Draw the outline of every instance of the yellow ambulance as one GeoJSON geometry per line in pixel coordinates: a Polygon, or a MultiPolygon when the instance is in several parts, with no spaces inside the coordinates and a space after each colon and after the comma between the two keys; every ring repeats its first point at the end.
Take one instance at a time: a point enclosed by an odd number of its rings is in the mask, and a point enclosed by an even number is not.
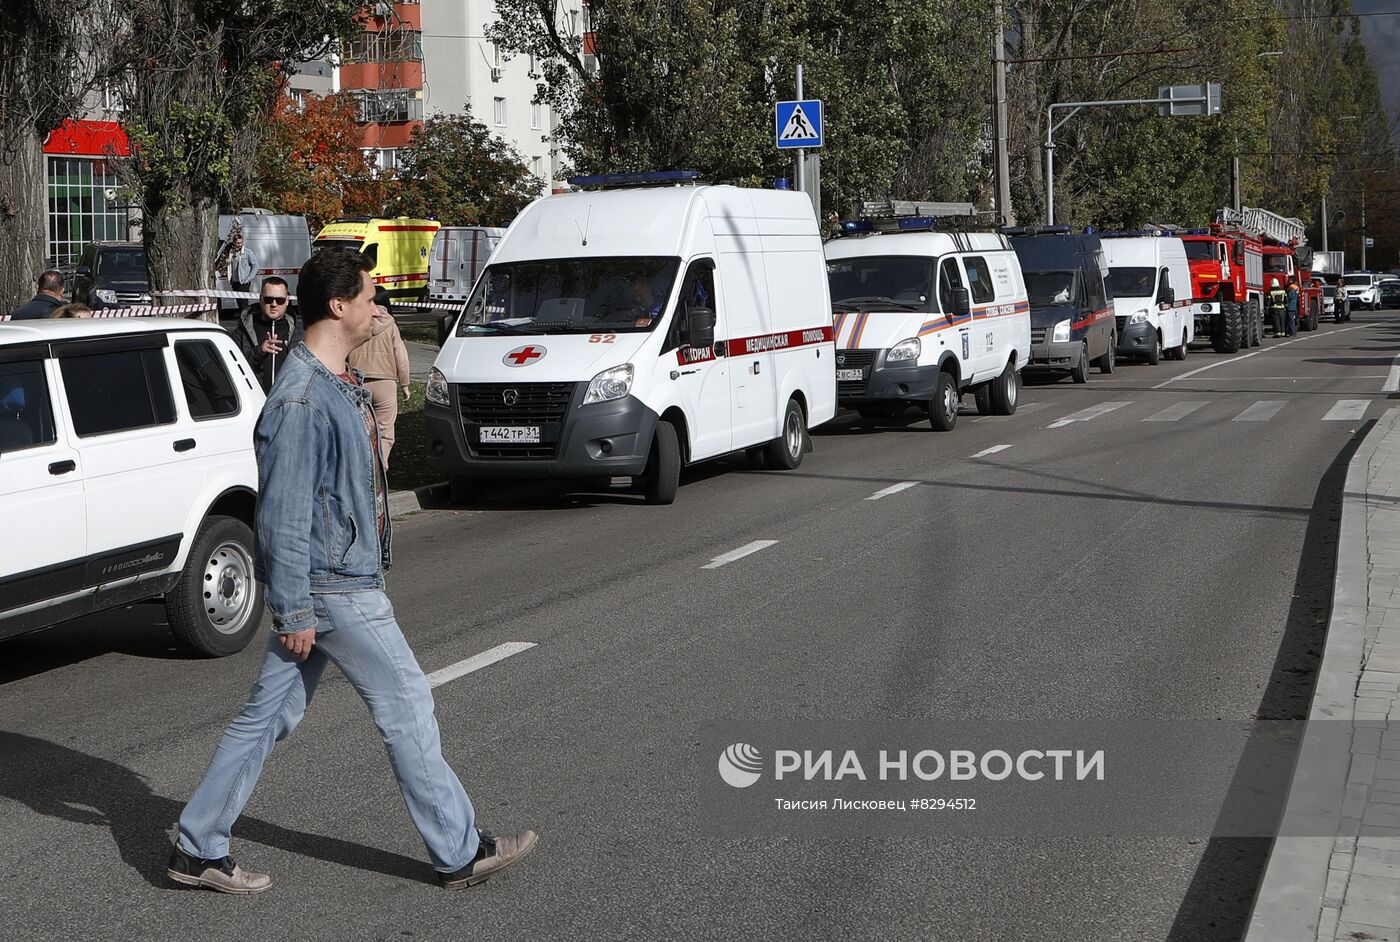
{"type": "Polygon", "coordinates": [[[376,285],[382,285],[394,299],[419,299],[424,296],[428,285],[430,252],[434,236],[442,224],[436,221],[402,217],[392,218],[348,217],[338,219],[325,226],[314,240],[313,249],[337,247],[359,252],[372,260],[371,275],[376,285]]]}

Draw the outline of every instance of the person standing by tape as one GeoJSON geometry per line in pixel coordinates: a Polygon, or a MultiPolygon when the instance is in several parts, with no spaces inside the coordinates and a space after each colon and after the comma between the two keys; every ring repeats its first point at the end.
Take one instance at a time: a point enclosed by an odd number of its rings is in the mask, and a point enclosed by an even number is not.
{"type": "Polygon", "coordinates": [[[290,309],[289,289],[286,280],[276,276],[270,276],[263,281],[258,302],[244,310],[234,331],[241,351],[256,373],[264,392],[269,391],[290,355],[291,348],[302,340],[303,332],[299,316],[290,309]]]}
{"type": "Polygon", "coordinates": [[[177,883],[240,895],[270,889],[272,877],[240,868],[229,854],[231,828],[249,799],[274,744],[289,736],[303,718],[326,666],[334,663],[364,700],[383,739],[403,800],[426,846],[441,887],[452,889],[479,884],[523,858],[539,840],[533,830],[498,838],[477,830],[472,803],[443,755],[430,684],[403,635],[383,586],[392,546],[385,474],[377,457],[377,432],[368,392],[346,362],[348,354],[371,336],[375,308],[367,258],[338,249],[321,249],[304,266],[298,291],[307,330],[304,342],[293,347],[279,381],[264,406],[253,435],[260,487],[256,513],[256,578],[264,584],[273,626],[261,669],[246,702],[225,731],[201,783],[182,812],[166,874],[177,883]]]}

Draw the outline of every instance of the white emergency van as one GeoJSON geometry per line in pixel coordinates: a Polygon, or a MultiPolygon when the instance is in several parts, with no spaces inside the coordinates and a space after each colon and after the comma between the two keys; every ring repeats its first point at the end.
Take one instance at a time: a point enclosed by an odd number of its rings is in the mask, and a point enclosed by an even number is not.
{"type": "Polygon", "coordinates": [[[482,479],[530,476],[568,478],[631,476],[651,504],[673,501],[681,467],[742,449],[777,470],[797,468],[811,444],[806,430],[832,419],[836,408],[834,348],[822,245],[810,200],[802,193],[697,184],[693,171],[578,178],[570,182],[589,189],[544,197],[527,206],[503,237],[429,375],[425,416],[428,455],[450,477],[454,501],[467,502],[482,479]]]}
{"type": "Polygon", "coordinates": [[[506,231],[502,228],[486,227],[443,227],[434,234],[430,255],[428,301],[438,303],[453,303],[465,301],[494,249],[506,231]]]}
{"type": "MultiPolygon", "coordinates": [[[[311,240],[307,221],[304,216],[276,214],[264,209],[253,208],[220,215],[218,225],[220,248],[216,257],[225,261],[216,267],[216,290],[229,292],[233,287],[229,280],[227,259],[230,236],[236,226],[243,237],[245,246],[257,261],[257,274],[248,291],[259,292],[262,281],[269,276],[279,276],[287,282],[290,295],[296,295],[301,268],[311,255],[311,240]]],[[[224,298],[220,302],[224,309],[236,309],[249,303],[245,300],[224,298]]]]}
{"type": "Polygon", "coordinates": [[[1163,231],[1100,232],[1101,243],[1109,269],[1116,326],[1118,356],[1141,356],[1148,364],[1156,365],[1164,355],[1171,359],[1184,359],[1195,334],[1196,307],[1194,303],[1189,265],[1182,240],[1163,231]]]}
{"type": "Polygon", "coordinates": [[[907,217],[843,223],[843,236],[825,245],[837,348],[836,375],[840,405],[856,409],[869,421],[897,415],[912,404],[927,410],[933,430],[946,431],[954,427],[963,392],[971,390],[982,414],[1014,414],[1021,390],[1021,372],[1030,358],[1030,307],[1018,258],[1004,235],[990,232],[938,231],[935,218],[907,217]]]}

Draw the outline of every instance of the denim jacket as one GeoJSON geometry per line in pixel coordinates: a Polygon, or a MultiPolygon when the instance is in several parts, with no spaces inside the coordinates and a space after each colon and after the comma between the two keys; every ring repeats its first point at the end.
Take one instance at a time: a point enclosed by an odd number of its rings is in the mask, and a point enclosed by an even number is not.
{"type": "Polygon", "coordinates": [[[383,589],[383,573],[390,563],[390,536],[387,515],[387,483],[360,410],[369,408],[371,393],[335,377],[304,344],[296,344],[267,399],[255,429],[254,440],[259,479],[255,542],[256,578],[267,586],[266,601],[278,633],[293,633],[316,625],[312,594],[383,589]],[[377,474],[386,493],[385,539],[380,546],[374,495],[377,474]]]}

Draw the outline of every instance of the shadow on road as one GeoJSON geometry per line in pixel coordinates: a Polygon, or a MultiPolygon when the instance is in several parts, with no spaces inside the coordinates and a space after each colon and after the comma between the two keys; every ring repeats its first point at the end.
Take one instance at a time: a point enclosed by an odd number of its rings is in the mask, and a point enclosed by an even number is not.
{"type": "MultiPolygon", "coordinates": [[[[1374,419],[1358,429],[1321,478],[1311,510],[1294,583],[1293,598],[1268,684],[1255,713],[1260,720],[1305,720],[1315,684],[1330,613],[1343,496],[1348,465],[1374,423],[1374,419]]],[[[1273,843],[1268,838],[1217,838],[1209,840],[1168,936],[1168,942],[1237,939],[1244,935],[1250,910],[1273,843]]],[[[1232,808],[1254,800],[1259,775],[1250,773],[1252,755],[1246,749],[1220,817],[1227,820],[1232,808]]]]}
{"type": "Polygon", "coordinates": [[[19,636],[0,643],[0,686],[52,670],[113,653],[149,659],[186,659],[190,656],[178,649],[168,627],[163,606],[156,602],[143,602],[88,616],[50,628],[19,636]]]}
{"type": "MultiPolygon", "coordinates": [[[[0,795],[25,805],[37,813],[71,823],[109,828],[122,860],[153,886],[162,889],[178,889],[164,875],[171,844],[169,833],[184,805],[153,792],[143,777],[120,765],[38,738],[0,730],[0,795]]],[[[424,883],[431,875],[429,864],[402,855],[330,837],[293,830],[244,815],[233,830],[235,840],[249,841],[319,860],[424,883]]]]}

